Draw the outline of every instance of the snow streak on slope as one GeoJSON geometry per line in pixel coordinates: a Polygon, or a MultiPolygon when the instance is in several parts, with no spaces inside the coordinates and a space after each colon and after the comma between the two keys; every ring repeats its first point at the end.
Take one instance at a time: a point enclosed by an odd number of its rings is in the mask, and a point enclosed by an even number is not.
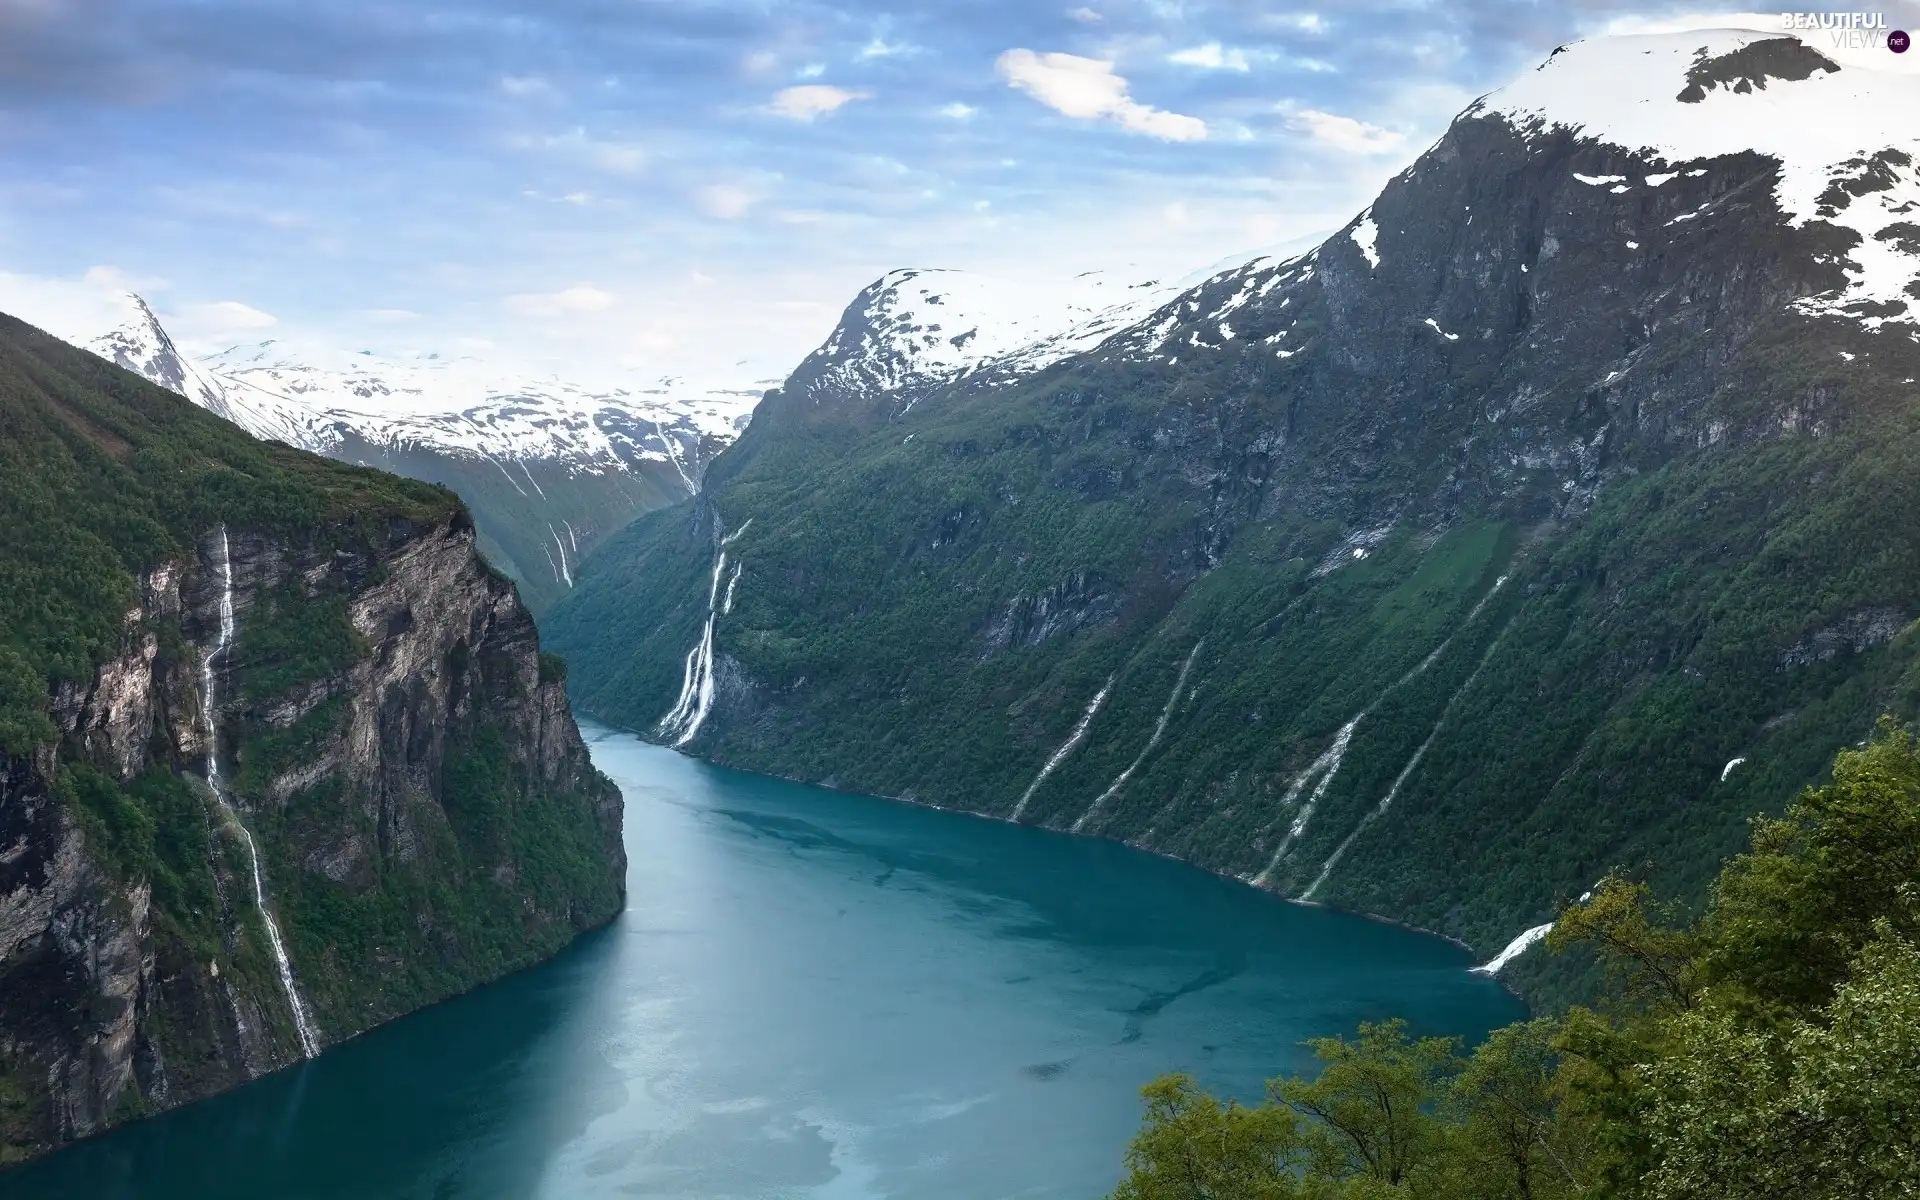
{"type": "MultiPolygon", "coordinates": [[[[1913,215],[1920,206],[1920,126],[1920,76],[1853,63],[1843,66],[1820,53],[1818,42],[1751,30],[1712,30],[1673,34],[1608,38],[1566,46],[1538,68],[1478,102],[1466,115],[1495,115],[1531,134],[1562,128],[1647,156],[1669,166],[1752,151],[1780,162],[1775,202],[1794,226],[1820,220],[1856,231],[1862,238],[1847,254],[1848,284],[1837,292],[1798,303],[1801,311],[1851,316],[1873,327],[1889,319],[1915,322],[1911,285],[1920,280],[1920,240],[1910,235],[1913,215]]],[[[1666,182],[1672,171],[1623,178],[1608,189],[1632,204],[1634,192],[1666,182]]]]}
{"type": "Polygon", "coordinates": [[[1546,937],[1552,930],[1554,923],[1550,922],[1526,930],[1517,936],[1497,955],[1486,963],[1470,969],[1472,973],[1497,976],[1504,967],[1546,937]]]}
{"type": "Polygon", "coordinates": [[[1160,743],[1183,692],[1192,667],[1204,643],[1204,639],[1197,642],[1181,666],[1171,693],[1158,718],[1149,740],[1136,757],[1093,802],[1071,827],[1072,832],[1079,833],[1087,823],[1099,814],[1106,802],[1118,794],[1160,743]]]}
{"type": "Polygon", "coordinates": [[[1047,760],[1017,803],[1008,819],[1017,823],[1034,794],[1055,769],[1083,742],[1094,718],[1109,693],[1115,678],[1110,677],[1089,703],[1067,739],[1047,760]]]}

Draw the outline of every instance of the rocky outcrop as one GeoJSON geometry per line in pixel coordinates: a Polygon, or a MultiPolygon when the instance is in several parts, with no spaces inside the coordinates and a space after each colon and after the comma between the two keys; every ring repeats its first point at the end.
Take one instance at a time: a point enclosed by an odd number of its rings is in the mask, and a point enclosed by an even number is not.
{"type": "Polygon", "coordinates": [[[396,521],[375,538],[324,530],[304,541],[233,528],[230,532],[236,645],[214,660],[216,711],[202,712],[201,665],[218,638],[221,583],[209,549],[165,563],[140,580],[121,644],[85,686],[60,684],[50,699],[61,742],[26,758],[0,756],[0,1161],[36,1153],[138,1115],[187,1103],[297,1061],[302,1051],[255,904],[246,840],[257,845],[265,892],[323,1045],[539,958],[619,911],[625,869],[619,792],[590,765],[557,674],[544,668],[536,631],[513,586],[482,560],[464,512],[430,528],[396,521]],[[536,838],[574,873],[563,878],[522,859],[522,842],[536,838]],[[233,819],[225,819],[204,780],[208,752],[218,754],[233,819]]]}

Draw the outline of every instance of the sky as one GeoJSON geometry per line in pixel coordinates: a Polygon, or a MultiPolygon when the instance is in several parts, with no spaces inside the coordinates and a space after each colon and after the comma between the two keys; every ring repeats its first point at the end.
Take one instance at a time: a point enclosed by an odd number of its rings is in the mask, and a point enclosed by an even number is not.
{"type": "MultiPolygon", "coordinates": [[[[1365,0],[1299,5],[1220,0],[0,0],[0,309],[84,325],[93,298],[118,287],[141,291],[184,345],[200,353],[265,338],[391,355],[464,354],[586,382],[739,381],[779,377],[824,337],[855,292],[888,269],[911,266],[974,269],[1043,289],[1090,268],[1160,279],[1346,223],[1466,105],[1574,38],[1609,31],[1780,21],[1777,13],[1720,21],[1700,6],[1588,0],[1365,0]]],[[[1915,0],[1880,6],[1897,25],[1920,26],[1915,0]]]]}

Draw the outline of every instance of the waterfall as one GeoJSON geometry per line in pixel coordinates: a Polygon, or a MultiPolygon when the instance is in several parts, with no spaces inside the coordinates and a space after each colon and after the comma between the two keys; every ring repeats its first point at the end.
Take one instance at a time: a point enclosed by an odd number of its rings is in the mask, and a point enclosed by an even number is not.
{"type": "MultiPolygon", "coordinates": [[[[1301,808],[1267,864],[1250,882],[1254,887],[1263,887],[1305,830],[1317,807],[1339,770],[1357,725],[1386,698],[1428,670],[1447,650],[1458,633],[1472,623],[1508,581],[1510,575],[1502,574],[1478,600],[1461,623],[1426,656],[1386,688],[1364,709],[1341,728],[1330,746],[1292,781],[1279,806],[1282,816],[1290,810],[1307,784],[1318,778],[1319,782],[1301,808]]],[[[1424,745],[1414,759],[1416,764],[1425,751],[1424,745]]],[[[1312,895],[1312,887],[1302,898],[1312,895]]],[[[1344,852],[1344,844],[1335,857],[1344,852]]],[[[1386,803],[1391,804],[1391,791],[1386,803]]]]}
{"type": "Polygon", "coordinates": [[[1072,824],[1071,831],[1077,833],[1101,811],[1106,802],[1118,794],[1154,750],[1162,739],[1184,689],[1191,669],[1204,643],[1203,638],[1196,643],[1183,663],[1169,697],[1146,744],[1135,758],[1092,803],[1087,810],[1072,824]]]}
{"type": "Polygon", "coordinates": [[[1040,786],[1050,775],[1083,741],[1094,718],[1111,689],[1115,677],[1111,677],[1095,695],[1085,709],[1067,739],[1044,764],[1016,805],[1008,820],[1017,822],[1023,814],[1028,803],[1040,786]]]}
{"type": "Polygon", "coordinates": [[[1510,624],[1509,618],[1509,626],[1503,626],[1464,683],[1450,698],[1427,736],[1394,780],[1388,791],[1375,808],[1364,815],[1359,823],[1335,849],[1312,884],[1300,896],[1300,900],[1309,900],[1326,881],[1351,846],[1370,825],[1389,810],[1401,788],[1421,762],[1461,698],[1471,689],[1481,672],[1502,644],[1510,624]]]}
{"type": "Polygon", "coordinates": [[[1250,881],[1253,887],[1262,887],[1300,836],[1304,833],[1316,807],[1338,772],[1357,726],[1367,713],[1363,712],[1353,718],[1339,730],[1330,746],[1292,781],[1279,809],[1283,814],[1290,809],[1308,783],[1319,777],[1319,782],[1295,818],[1267,865],[1250,881]]]}
{"type": "Polygon", "coordinates": [[[559,552],[559,563],[558,572],[561,578],[555,581],[563,581],[568,588],[572,587],[574,582],[567,557],[567,545],[561,539],[557,530],[549,523],[549,530],[555,542],[559,552]]]}
{"type": "Polygon", "coordinates": [[[1554,924],[1550,922],[1526,930],[1513,939],[1500,953],[1486,963],[1470,969],[1474,973],[1497,976],[1503,968],[1549,934],[1554,924]]]}
{"type": "Polygon", "coordinates": [[[683,684],[675,705],[657,725],[658,732],[675,748],[683,747],[696,736],[711,711],[715,687],[713,668],[713,646],[717,617],[731,610],[733,587],[738,581],[738,566],[726,591],[724,610],[720,584],[728,563],[727,550],[753,523],[750,517],[734,532],[721,538],[710,580],[708,611],[700,641],[689,652],[683,664],[683,684]]]}
{"type": "Polygon", "coordinates": [[[255,839],[228,798],[220,773],[216,711],[217,691],[213,660],[229,653],[235,632],[234,586],[228,534],[224,524],[219,527],[217,569],[222,583],[218,639],[213,649],[202,656],[202,694],[207,750],[204,775],[224,819],[238,831],[248,853],[254,900],[265,927],[279,978],[289,1003],[304,1059],[319,1054],[318,1037],[294,978],[279,927],[267,900],[255,839]]]}

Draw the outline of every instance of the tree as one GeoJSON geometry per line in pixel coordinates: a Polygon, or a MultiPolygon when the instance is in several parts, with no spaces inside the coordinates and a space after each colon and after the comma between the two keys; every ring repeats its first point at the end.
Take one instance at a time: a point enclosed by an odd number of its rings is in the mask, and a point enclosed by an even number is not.
{"type": "Polygon", "coordinates": [[[1127,1154],[1128,1175],[1112,1195],[1113,1200],[1295,1200],[1306,1195],[1295,1175],[1306,1158],[1306,1144],[1294,1112],[1268,1104],[1249,1108],[1230,1101],[1224,1105],[1203,1091],[1189,1075],[1175,1074],[1159,1078],[1142,1089],[1147,1111],[1142,1130],[1134,1138],[1127,1154]]]}
{"type": "Polygon", "coordinates": [[[1463,1062],[1448,1038],[1409,1039],[1402,1021],[1360,1025],[1357,1037],[1310,1042],[1323,1065],[1318,1077],[1277,1079],[1260,1109],[1221,1108],[1183,1076],[1165,1080],[1130,1162],[1167,1164],[1165,1177],[1219,1181],[1209,1189],[1120,1191],[1121,1199],[1301,1197],[1305,1200],[1562,1200],[1573,1195],[1601,1200],[1909,1200],[1920,1195],[1920,745],[1886,721],[1867,746],[1838,755],[1831,783],[1805,791],[1779,819],[1756,821],[1751,850],[1724,867],[1701,918],[1688,924],[1641,885],[1613,874],[1557,920],[1550,947],[1582,946],[1598,955],[1615,989],[1603,1012],[1577,1008],[1559,1020],[1533,1020],[1496,1031],[1463,1062]],[[1208,1175],[1210,1147],[1241,1146],[1226,1131],[1271,1120],[1275,1133],[1256,1176],[1208,1175]]]}
{"type": "Polygon", "coordinates": [[[1407,1039],[1405,1021],[1362,1023],[1353,1041],[1338,1036],[1308,1041],[1324,1066],[1317,1079],[1284,1078],[1269,1084],[1272,1097],[1312,1121],[1307,1131],[1315,1174],[1330,1179],[1366,1178],[1397,1187],[1437,1151],[1441,1127],[1432,1110],[1448,1079],[1461,1068],[1454,1038],[1407,1039]]]}
{"type": "Polygon", "coordinates": [[[1452,1086],[1443,1107],[1450,1134],[1441,1169],[1445,1194],[1496,1200],[1540,1200],[1580,1194],[1583,1173],[1591,1153],[1583,1126],[1565,1111],[1557,1021],[1538,1019],[1494,1031],[1474,1053],[1452,1086]]]}

